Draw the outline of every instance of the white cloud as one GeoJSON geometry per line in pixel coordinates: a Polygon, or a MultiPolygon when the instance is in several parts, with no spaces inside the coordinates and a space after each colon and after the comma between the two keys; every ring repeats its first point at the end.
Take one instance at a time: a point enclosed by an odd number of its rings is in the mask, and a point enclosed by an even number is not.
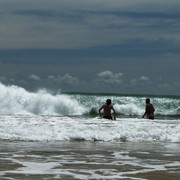
{"type": "Polygon", "coordinates": [[[141,81],[149,81],[151,79],[149,77],[145,76],[142,75],[140,78],[141,81]]]}
{"type": "Polygon", "coordinates": [[[64,74],[63,76],[60,75],[56,76],[52,75],[48,76],[48,80],[49,80],[54,83],[61,85],[63,84],[68,85],[78,85],[79,81],[80,80],[76,77],[74,77],[68,74],[64,74]]]}
{"type": "Polygon", "coordinates": [[[79,80],[77,80],[79,79],[68,74],[66,74],[60,78],[63,83],[70,85],[77,85],[79,80]]]}
{"type": "Polygon", "coordinates": [[[49,75],[48,78],[48,80],[55,81],[56,81],[56,77],[53,75],[49,75]]]}
{"type": "Polygon", "coordinates": [[[96,82],[104,83],[113,84],[120,84],[122,83],[122,79],[123,73],[119,72],[120,73],[114,73],[108,70],[101,72],[97,74],[97,77],[96,82]]]}
{"type": "Polygon", "coordinates": [[[36,81],[40,81],[40,80],[39,76],[35,75],[36,74],[32,74],[28,76],[28,80],[29,79],[36,81]]]}

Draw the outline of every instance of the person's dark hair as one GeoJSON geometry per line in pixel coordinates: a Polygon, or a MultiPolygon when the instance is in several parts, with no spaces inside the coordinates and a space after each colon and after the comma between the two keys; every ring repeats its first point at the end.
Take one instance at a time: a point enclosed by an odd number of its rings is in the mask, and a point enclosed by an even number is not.
{"type": "Polygon", "coordinates": [[[150,99],[148,97],[146,100],[147,105],[149,102],[150,104],[150,99]]]}
{"type": "Polygon", "coordinates": [[[107,99],[106,102],[107,105],[110,105],[111,103],[111,99],[107,99]]]}

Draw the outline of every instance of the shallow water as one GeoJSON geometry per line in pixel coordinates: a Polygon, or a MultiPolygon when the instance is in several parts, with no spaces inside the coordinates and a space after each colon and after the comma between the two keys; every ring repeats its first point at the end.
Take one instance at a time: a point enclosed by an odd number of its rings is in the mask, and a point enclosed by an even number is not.
{"type": "Polygon", "coordinates": [[[176,179],[180,178],[180,145],[175,143],[156,143],[134,142],[98,142],[84,141],[54,142],[9,142],[1,141],[0,146],[0,175],[1,179],[151,179],[152,176],[155,179],[176,179]]]}

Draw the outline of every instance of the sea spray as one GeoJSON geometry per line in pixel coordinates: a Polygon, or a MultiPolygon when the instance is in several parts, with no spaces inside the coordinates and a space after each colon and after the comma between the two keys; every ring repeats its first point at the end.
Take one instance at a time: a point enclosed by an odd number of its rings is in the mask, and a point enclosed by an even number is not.
{"type": "Polygon", "coordinates": [[[26,115],[5,115],[0,117],[0,140],[17,141],[78,141],[84,141],[125,142],[145,142],[180,143],[180,122],[177,120],[168,120],[164,121],[160,120],[150,120],[130,118],[122,118],[115,121],[108,120],[96,118],[76,117],[54,116],[27,115],[26,115]]]}
{"type": "Polygon", "coordinates": [[[45,115],[81,115],[85,113],[86,112],[86,108],[81,105],[77,100],[73,99],[69,96],[64,94],[53,95],[48,92],[44,90],[41,90],[35,93],[29,92],[24,89],[20,87],[14,86],[5,86],[1,84],[0,83],[0,88],[1,92],[0,97],[1,104],[0,105],[0,114],[24,114],[45,115]]]}
{"type": "MultiPolygon", "coordinates": [[[[150,96],[146,95],[132,95],[110,94],[82,93],[63,93],[59,91],[56,95],[52,94],[46,90],[42,90],[35,92],[29,92],[22,88],[17,86],[6,86],[0,83],[0,114],[18,114],[51,115],[70,116],[79,115],[77,116],[89,115],[90,117],[94,116],[98,116],[98,110],[100,106],[106,102],[106,99],[111,99],[118,116],[120,117],[124,116],[129,117],[136,117],[141,118],[145,110],[145,99],[150,96]]],[[[162,119],[180,119],[180,96],[152,96],[151,94],[150,98],[155,108],[155,118],[162,119]]]]}

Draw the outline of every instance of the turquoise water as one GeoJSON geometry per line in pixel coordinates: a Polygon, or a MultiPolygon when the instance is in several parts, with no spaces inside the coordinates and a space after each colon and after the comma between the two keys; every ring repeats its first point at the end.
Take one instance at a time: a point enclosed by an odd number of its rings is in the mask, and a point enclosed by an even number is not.
{"type": "Polygon", "coordinates": [[[114,94],[76,93],[64,93],[52,94],[45,90],[41,90],[37,92],[29,92],[24,89],[20,87],[14,86],[6,86],[0,83],[0,114],[10,114],[14,115],[18,114],[33,115],[48,115],[71,116],[87,116],[91,117],[98,116],[98,110],[101,105],[105,103],[106,99],[111,99],[115,109],[119,117],[136,117],[140,118],[143,114],[145,109],[145,100],[148,96],[151,100],[151,103],[155,106],[155,115],[156,119],[173,119],[178,120],[180,117],[180,96],[143,95],[128,95],[114,94]]]}
{"type": "Polygon", "coordinates": [[[68,94],[71,98],[77,101],[80,105],[81,106],[86,107],[87,110],[87,114],[96,115],[97,115],[97,111],[100,106],[104,103],[105,103],[106,99],[111,99],[114,106],[120,118],[121,117],[141,117],[144,112],[145,108],[145,101],[147,97],[149,97],[156,110],[155,112],[156,118],[161,119],[179,119],[180,117],[180,97],[178,96],[169,96],[153,95],[155,96],[149,95],[131,95],[125,94],[127,95],[117,94],[95,94],[86,93],[88,94],[82,93],[70,93],[72,94],[68,94]]]}

